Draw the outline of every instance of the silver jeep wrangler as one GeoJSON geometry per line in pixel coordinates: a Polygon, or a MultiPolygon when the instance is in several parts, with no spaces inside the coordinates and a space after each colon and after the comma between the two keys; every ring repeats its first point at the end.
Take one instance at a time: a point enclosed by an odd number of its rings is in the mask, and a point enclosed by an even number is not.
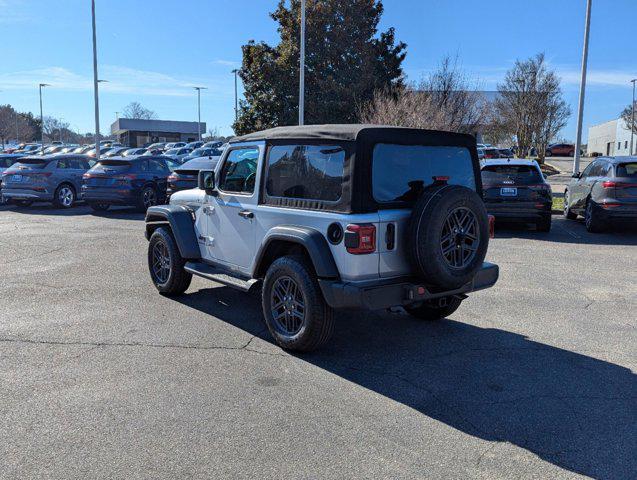
{"type": "Polygon", "coordinates": [[[442,319],[455,311],[469,292],[491,287],[498,280],[498,266],[484,262],[492,226],[483,204],[479,163],[475,140],[469,135],[413,129],[362,125],[327,125],[296,127],[281,127],[235,138],[223,154],[215,171],[199,171],[199,189],[178,192],[171,197],[169,205],[149,207],[146,217],[146,236],[149,240],[148,261],[151,278],[161,295],[183,295],[195,275],[245,291],[261,288],[263,314],[269,330],[280,347],[305,352],[323,345],[332,334],[335,309],[384,309],[401,305],[412,316],[427,320],[442,319]]]}

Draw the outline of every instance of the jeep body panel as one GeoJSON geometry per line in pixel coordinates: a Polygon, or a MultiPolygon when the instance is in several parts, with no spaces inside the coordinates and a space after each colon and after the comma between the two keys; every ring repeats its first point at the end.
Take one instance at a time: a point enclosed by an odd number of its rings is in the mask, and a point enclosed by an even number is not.
{"type": "Polygon", "coordinates": [[[192,211],[187,207],[179,205],[162,205],[160,206],[153,206],[148,209],[146,215],[146,237],[149,238],[157,227],[165,225],[169,226],[180,252],[181,256],[185,259],[197,259],[201,258],[201,254],[194,223],[192,211]]]}

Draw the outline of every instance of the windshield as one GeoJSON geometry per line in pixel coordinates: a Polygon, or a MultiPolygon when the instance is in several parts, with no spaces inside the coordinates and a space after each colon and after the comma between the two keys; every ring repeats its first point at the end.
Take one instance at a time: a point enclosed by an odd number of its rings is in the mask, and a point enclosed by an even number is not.
{"type": "Polygon", "coordinates": [[[434,182],[434,177],[449,177],[448,184],[462,185],[472,189],[476,189],[473,161],[469,150],[464,147],[452,147],[444,146],[440,147],[413,145],[378,144],[374,147],[372,171],[373,197],[379,203],[398,201],[413,202],[419,197],[424,187],[430,185],[434,182]]]}
{"type": "Polygon", "coordinates": [[[617,165],[616,170],[616,177],[637,177],[637,162],[631,162],[629,163],[625,163],[617,165]]]}
{"type": "Polygon", "coordinates": [[[543,183],[543,177],[536,167],[529,165],[512,165],[507,164],[503,165],[489,165],[484,167],[481,172],[483,184],[488,185],[499,184],[503,182],[507,182],[522,185],[527,185],[543,183]]]}

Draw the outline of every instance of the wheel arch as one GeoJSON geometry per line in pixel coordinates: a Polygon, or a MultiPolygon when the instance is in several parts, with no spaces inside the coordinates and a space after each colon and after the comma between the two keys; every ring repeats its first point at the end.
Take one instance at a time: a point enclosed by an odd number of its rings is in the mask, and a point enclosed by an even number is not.
{"type": "Polygon", "coordinates": [[[265,236],[256,255],[252,270],[253,278],[263,278],[269,267],[276,259],[288,254],[300,254],[306,256],[314,268],[316,275],[320,278],[335,279],[339,277],[338,269],[327,241],[321,232],[313,228],[297,226],[284,226],[273,227],[265,236]]]}
{"type": "Polygon", "coordinates": [[[187,207],[174,205],[161,205],[151,207],[147,210],[145,220],[145,235],[148,240],[155,230],[160,227],[168,227],[172,234],[178,247],[181,256],[185,259],[200,259],[201,255],[198,242],[195,231],[193,214],[187,207]]]}

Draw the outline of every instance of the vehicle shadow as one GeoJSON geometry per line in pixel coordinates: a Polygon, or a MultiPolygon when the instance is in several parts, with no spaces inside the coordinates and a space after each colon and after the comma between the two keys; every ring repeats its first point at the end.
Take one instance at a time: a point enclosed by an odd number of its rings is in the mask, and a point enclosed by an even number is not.
{"type": "Polygon", "coordinates": [[[590,233],[586,230],[583,220],[567,220],[554,214],[552,221],[552,228],[550,232],[537,232],[534,226],[521,223],[512,223],[496,222],[495,238],[518,238],[551,242],[594,245],[637,245],[637,225],[613,225],[604,233],[590,233]]]}
{"type": "Polygon", "coordinates": [[[4,205],[0,207],[0,211],[9,211],[20,214],[31,215],[72,216],[96,216],[114,219],[143,220],[146,216],[133,207],[118,207],[112,208],[104,212],[98,212],[94,211],[87,205],[80,203],[70,209],[58,208],[50,204],[41,204],[34,204],[27,207],[23,207],[15,205],[4,205]]]}
{"type": "MultiPolygon", "coordinates": [[[[422,322],[405,315],[382,313],[342,313],[337,316],[336,330],[332,341],[321,351],[296,357],[402,404],[465,433],[492,442],[505,442],[518,446],[563,469],[600,479],[631,478],[637,470],[637,377],[627,368],[594,358],[530,340],[522,335],[495,328],[482,328],[447,319],[436,322],[422,322]]],[[[258,298],[224,287],[195,291],[177,299],[182,303],[273,343],[263,324],[258,298]]]]}

